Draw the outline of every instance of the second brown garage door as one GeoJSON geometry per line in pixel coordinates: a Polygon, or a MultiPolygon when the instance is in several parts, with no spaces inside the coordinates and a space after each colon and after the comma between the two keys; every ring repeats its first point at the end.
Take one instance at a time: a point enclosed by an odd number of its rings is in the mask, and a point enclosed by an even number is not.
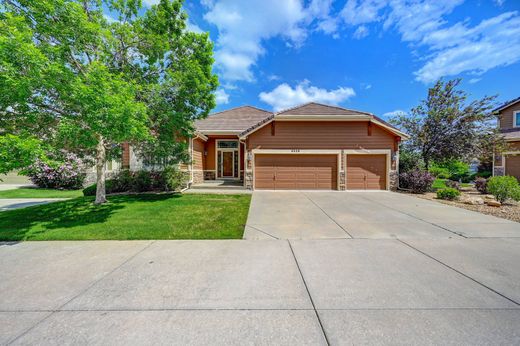
{"type": "Polygon", "coordinates": [[[518,179],[520,179],[520,155],[515,155],[513,156],[509,155],[511,156],[506,156],[505,168],[506,174],[507,175],[513,176],[517,178],[518,179]]]}
{"type": "Polygon", "coordinates": [[[386,155],[359,155],[347,155],[347,166],[346,170],[347,174],[347,190],[382,190],[386,189],[386,178],[387,174],[386,159],[386,155]]]}
{"type": "Polygon", "coordinates": [[[255,189],[316,189],[327,190],[336,189],[337,185],[337,155],[279,154],[257,154],[255,157],[255,189]]]}

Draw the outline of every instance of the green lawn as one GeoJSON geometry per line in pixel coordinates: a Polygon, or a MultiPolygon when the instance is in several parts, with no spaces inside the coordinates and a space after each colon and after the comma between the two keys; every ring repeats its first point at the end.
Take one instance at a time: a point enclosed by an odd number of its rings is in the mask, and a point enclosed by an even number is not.
{"type": "MultiPolygon", "coordinates": [[[[432,187],[432,188],[435,192],[436,190],[446,188],[446,180],[448,179],[440,179],[438,178],[434,180],[432,187]]],[[[461,187],[469,187],[470,185],[471,184],[465,183],[461,183],[461,187]]]]}
{"type": "Polygon", "coordinates": [[[251,195],[142,194],[140,195],[122,195],[109,197],[109,203],[99,206],[92,204],[93,197],[84,197],[16,210],[0,212],[0,240],[8,241],[27,240],[118,240],[141,239],[233,239],[242,238],[250,202],[251,195]]]}
{"type": "Polygon", "coordinates": [[[74,198],[78,197],[83,196],[82,190],[62,190],[50,189],[32,188],[21,188],[6,190],[0,190],[0,198],[74,198]]]}

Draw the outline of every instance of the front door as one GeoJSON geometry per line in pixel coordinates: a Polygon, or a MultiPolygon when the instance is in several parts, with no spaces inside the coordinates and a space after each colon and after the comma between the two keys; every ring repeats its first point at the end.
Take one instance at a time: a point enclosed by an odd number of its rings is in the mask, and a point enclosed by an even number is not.
{"type": "Polygon", "coordinates": [[[233,171],[233,158],[234,152],[232,151],[223,151],[222,154],[222,169],[223,177],[232,177],[234,176],[233,171]]]}

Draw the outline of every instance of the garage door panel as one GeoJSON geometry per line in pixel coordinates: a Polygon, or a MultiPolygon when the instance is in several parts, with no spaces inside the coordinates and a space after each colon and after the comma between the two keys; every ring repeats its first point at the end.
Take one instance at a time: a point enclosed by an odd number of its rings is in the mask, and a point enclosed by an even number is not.
{"type": "Polygon", "coordinates": [[[337,172],[337,155],[319,155],[297,154],[291,155],[283,154],[277,155],[257,154],[255,157],[255,188],[260,189],[336,189],[337,180],[336,176],[337,172]],[[275,178],[272,183],[267,183],[263,177],[275,178]]]}
{"type": "Polygon", "coordinates": [[[386,169],[387,171],[386,162],[386,155],[347,155],[347,189],[354,190],[379,189],[386,189],[386,169]]]}

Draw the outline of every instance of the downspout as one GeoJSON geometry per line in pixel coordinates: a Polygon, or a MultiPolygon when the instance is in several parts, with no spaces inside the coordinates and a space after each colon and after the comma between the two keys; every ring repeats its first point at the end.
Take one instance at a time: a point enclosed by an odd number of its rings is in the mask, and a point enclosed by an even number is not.
{"type": "MultiPolygon", "coordinates": [[[[243,183],[244,189],[246,186],[246,171],[247,153],[247,147],[245,141],[245,139],[239,138],[239,145],[242,144],[244,144],[244,159],[242,165],[243,163],[243,183]]],[[[240,175],[240,172],[239,173],[240,175]]]]}
{"type": "Polygon", "coordinates": [[[193,137],[190,137],[189,143],[190,159],[190,180],[188,183],[188,187],[186,188],[190,188],[193,183],[193,137]]]}

